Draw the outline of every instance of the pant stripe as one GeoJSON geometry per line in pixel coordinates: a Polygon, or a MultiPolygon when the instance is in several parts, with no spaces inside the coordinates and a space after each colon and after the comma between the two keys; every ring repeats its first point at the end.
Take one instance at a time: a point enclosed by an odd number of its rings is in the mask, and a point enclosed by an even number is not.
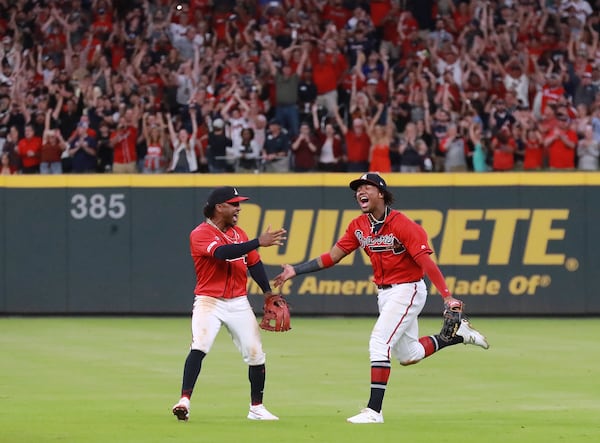
{"type": "Polygon", "coordinates": [[[414,290],[413,293],[411,297],[411,300],[400,320],[397,324],[392,333],[386,342],[386,344],[389,344],[394,336],[396,332],[408,314],[408,312],[412,306],[414,302],[414,300],[417,294],[417,285],[415,282],[414,286],[414,290]]]}

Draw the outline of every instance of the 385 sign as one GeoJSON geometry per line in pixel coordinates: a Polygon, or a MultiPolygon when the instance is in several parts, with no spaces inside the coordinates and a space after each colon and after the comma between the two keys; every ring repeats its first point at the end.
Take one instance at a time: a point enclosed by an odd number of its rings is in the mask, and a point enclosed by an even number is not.
{"type": "Polygon", "coordinates": [[[70,214],[75,220],[82,220],[89,218],[97,220],[101,220],[106,218],[117,219],[123,218],[127,210],[125,196],[123,193],[115,193],[107,195],[99,193],[95,193],[89,196],[81,193],[72,195],[70,202],[71,203],[70,214]]]}

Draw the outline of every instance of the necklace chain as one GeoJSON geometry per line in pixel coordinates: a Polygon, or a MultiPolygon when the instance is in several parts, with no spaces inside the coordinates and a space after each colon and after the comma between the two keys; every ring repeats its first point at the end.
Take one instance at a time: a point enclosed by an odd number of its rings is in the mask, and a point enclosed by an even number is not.
{"type": "Polygon", "coordinates": [[[219,228],[211,219],[207,218],[206,220],[208,224],[212,226],[216,229],[228,240],[232,243],[238,243],[240,237],[238,233],[235,229],[232,229],[234,236],[233,238],[228,235],[219,228]]]}
{"type": "Polygon", "coordinates": [[[368,214],[370,219],[371,219],[372,223],[383,223],[385,220],[388,214],[388,208],[387,205],[384,211],[383,218],[380,220],[376,219],[373,215],[374,214],[370,213],[368,214]]]}
{"type": "Polygon", "coordinates": [[[383,225],[385,221],[388,214],[388,208],[387,205],[384,211],[383,217],[380,221],[374,217],[372,213],[368,213],[371,225],[371,232],[375,234],[377,234],[383,225]]]}

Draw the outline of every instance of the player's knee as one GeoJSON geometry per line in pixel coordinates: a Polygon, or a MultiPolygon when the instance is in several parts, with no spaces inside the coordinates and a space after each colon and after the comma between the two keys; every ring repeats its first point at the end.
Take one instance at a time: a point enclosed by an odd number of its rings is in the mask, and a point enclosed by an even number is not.
{"type": "Polygon", "coordinates": [[[388,360],[389,358],[390,349],[387,343],[378,341],[371,338],[369,345],[369,355],[371,361],[381,361],[388,360]]]}
{"type": "Polygon", "coordinates": [[[418,359],[416,360],[411,360],[399,361],[400,365],[404,366],[408,366],[416,364],[420,362],[422,360],[418,359]]]}
{"type": "Polygon", "coordinates": [[[255,366],[262,365],[265,363],[266,359],[264,355],[263,356],[262,358],[257,358],[249,359],[251,358],[244,359],[245,363],[249,365],[250,366],[255,366]]]}
{"type": "Polygon", "coordinates": [[[243,356],[244,362],[249,365],[251,366],[255,366],[264,364],[266,360],[266,355],[262,350],[252,350],[243,356]]]}
{"type": "Polygon", "coordinates": [[[410,346],[402,352],[395,356],[399,362],[402,366],[406,366],[413,365],[419,362],[423,359],[425,355],[422,346],[410,346]]]}

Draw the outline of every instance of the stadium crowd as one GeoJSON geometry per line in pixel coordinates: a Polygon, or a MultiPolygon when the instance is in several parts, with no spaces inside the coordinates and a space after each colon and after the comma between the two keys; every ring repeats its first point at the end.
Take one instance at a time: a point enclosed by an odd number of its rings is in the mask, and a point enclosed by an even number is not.
{"type": "Polygon", "coordinates": [[[316,0],[243,1],[223,0],[0,0],[0,174],[101,173],[347,171],[409,172],[547,170],[598,170],[600,135],[600,0],[392,0],[370,1],[316,0]]]}

